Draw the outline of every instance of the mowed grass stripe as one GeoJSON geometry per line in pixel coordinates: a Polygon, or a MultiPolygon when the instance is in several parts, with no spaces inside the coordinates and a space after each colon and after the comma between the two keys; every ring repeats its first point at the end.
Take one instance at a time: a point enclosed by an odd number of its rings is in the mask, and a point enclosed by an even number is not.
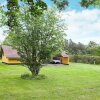
{"type": "Polygon", "coordinates": [[[63,65],[57,66],[55,66],[55,65],[43,67],[40,72],[40,74],[44,74],[46,77],[45,79],[39,80],[24,80],[20,78],[20,75],[26,73],[30,73],[27,68],[23,67],[19,65],[8,65],[0,63],[0,100],[100,100],[100,65],[95,65],[76,63],[71,63],[68,67],[68,65],[61,66],[63,65]]]}

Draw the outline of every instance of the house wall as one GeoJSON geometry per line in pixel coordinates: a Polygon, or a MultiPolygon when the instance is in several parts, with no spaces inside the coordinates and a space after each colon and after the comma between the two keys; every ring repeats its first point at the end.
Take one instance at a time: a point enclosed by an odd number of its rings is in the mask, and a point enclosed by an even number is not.
{"type": "Polygon", "coordinates": [[[8,61],[9,60],[5,57],[7,56],[2,55],[2,62],[7,63],[8,61]]]}
{"type": "Polygon", "coordinates": [[[61,63],[64,64],[69,64],[69,58],[67,57],[61,57],[61,63]]]}
{"type": "Polygon", "coordinates": [[[20,64],[21,62],[16,59],[9,59],[4,55],[2,55],[2,62],[9,64],[20,64]]]}

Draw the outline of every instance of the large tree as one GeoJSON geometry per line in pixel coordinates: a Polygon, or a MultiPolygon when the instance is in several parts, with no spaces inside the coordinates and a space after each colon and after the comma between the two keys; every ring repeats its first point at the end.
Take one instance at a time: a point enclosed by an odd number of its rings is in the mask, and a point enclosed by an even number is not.
{"type": "Polygon", "coordinates": [[[27,11],[28,9],[23,8],[20,12],[16,14],[17,16],[17,18],[18,26],[14,26],[13,28],[10,32],[9,40],[13,47],[17,49],[19,55],[20,55],[22,63],[26,65],[29,69],[31,72],[33,76],[38,75],[41,65],[43,62],[45,60],[51,57],[52,54],[56,54],[57,52],[61,52],[63,45],[63,35],[64,37],[63,25],[62,23],[56,15],[55,17],[55,12],[51,11],[44,11],[46,12],[42,14],[42,16],[33,17],[31,13],[27,11]]]}
{"type": "Polygon", "coordinates": [[[86,53],[86,46],[83,44],[79,42],[80,43],[76,43],[71,40],[72,39],[68,40],[65,39],[64,43],[65,45],[64,44],[64,49],[68,54],[73,55],[85,55],[86,53]]]}
{"type": "Polygon", "coordinates": [[[88,45],[87,46],[87,52],[89,55],[96,56],[100,56],[100,44],[95,43],[94,41],[90,41],[88,45]]]}
{"type": "MultiPolygon", "coordinates": [[[[8,40],[7,41],[15,48],[16,48],[21,58],[20,60],[28,67],[31,72],[33,76],[36,75],[38,75],[41,65],[45,59],[49,58],[52,55],[57,53],[55,52],[61,51],[61,47],[63,46],[63,38],[64,32],[62,26],[63,28],[62,22],[59,21],[59,20],[53,11],[48,13],[46,12],[47,8],[47,5],[41,0],[35,0],[37,1],[29,0],[22,0],[24,3],[24,5],[20,5],[18,2],[18,0],[7,0],[7,12],[3,11],[2,12],[2,21],[4,21],[5,25],[7,25],[9,28],[8,40]],[[6,14],[6,18],[5,15],[5,14],[6,14]]],[[[59,7],[61,11],[61,7],[59,5],[61,2],[54,1],[56,2],[59,7]]],[[[63,4],[64,2],[62,4],[63,8],[65,4],[63,4]]],[[[66,0],[62,0],[64,1],[66,0]]]]}

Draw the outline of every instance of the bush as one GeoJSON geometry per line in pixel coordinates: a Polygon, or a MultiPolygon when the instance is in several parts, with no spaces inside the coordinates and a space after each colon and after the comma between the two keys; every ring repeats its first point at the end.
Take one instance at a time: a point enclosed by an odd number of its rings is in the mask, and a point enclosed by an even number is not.
{"type": "Polygon", "coordinates": [[[22,74],[21,77],[23,79],[31,79],[30,74],[26,73],[27,74],[22,74]]]}
{"type": "Polygon", "coordinates": [[[84,55],[85,56],[81,55],[71,55],[70,58],[70,62],[84,63],[91,64],[100,64],[100,57],[96,56],[92,56],[84,55]]]}
{"type": "Polygon", "coordinates": [[[45,79],[47,77],[45,75],[41,75],[33,76],[27,73],[26,74],[22,74],[21,77],[23,79],[30,79],[30,80],[34,79],[38,80],[45,79]]]}
{"type": "Polygon", "coordinates": [[[34,77],[34,79],[41,80],[41,79],[45,79],[47,77],[44,75],[36,75],[38,76],[34,77]]]}

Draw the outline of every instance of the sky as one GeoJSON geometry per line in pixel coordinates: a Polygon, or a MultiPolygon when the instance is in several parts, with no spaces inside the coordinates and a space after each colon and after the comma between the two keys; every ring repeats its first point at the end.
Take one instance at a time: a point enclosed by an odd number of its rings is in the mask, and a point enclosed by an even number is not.
{"type": "Polygon", "coordinates": [[[62,15],[63,19],[65,19],[67,23],[68,27],[68,30],[66,31],[67,37],[68,39],[72,38],[71,39],[76,42],[81,42],[85,44],[88,44],[90,40],[91,41],[94,41],[100,44],[100,9],[92,8],[94,7],[90,7],[87,9],[83,8],[79,5],[79,1],[81,0],[70,0],[69,10],[67,12],[63,12],[62,15]]]}
{"type": "MultiPolygon", "coordinates": [[[[63,19],[64,19],[67,25],[66,26],[67,31],[66,29],[65,31],[67,35],[66,39],[67,37],[67,39],[71,39],[75,42],[77,43],[80,42],[86,44],[90,43],[88,42],[90,41],[94,41],[100,44],[100,9],[95,8],[91,7],[87,8],[89,9],[82,8],[79,4],[80,0],[69,0],[69,7],[66,7],[68,8],[64,11],[60,13],[62,18],[63,19]]],[[[4,33],[2,28],[0,28],[0,41],[3,41],[5,37],[4,33]]],[[[49,1],[51,0],[44,0],[48,5],[50,7],[52,6],[52,2],[49,1]]],[[[0,3],[5,4],[6,4],[6,0],[0,0],[0,1],[4,1],[0,3]]]]}
{"type": "MultiPolygon", "coordinates": [[[[85,44],[88,44],[90,40],[91,41],[95,41],[95,42],[100,44],[100,9],[95,8],[91,6],[87,9],[84,8],[80,6],[79,2],[81,1],[79,0],[69,0],[69,6],[66,11],[65,11],[61,13],[62,19],[64,19],[67,25],[66,24],[66,29],[67,29],[69,30],[65,30],[65,31],[67,35],[66,39],[67,37],[67,39],[71,39],[75,42],[77,42],[75,43],[81,42],[85,44]]],[[[51,0],[45,0],[49,5],[50,6],[52,5],[50,1],[51,0]]]]}

